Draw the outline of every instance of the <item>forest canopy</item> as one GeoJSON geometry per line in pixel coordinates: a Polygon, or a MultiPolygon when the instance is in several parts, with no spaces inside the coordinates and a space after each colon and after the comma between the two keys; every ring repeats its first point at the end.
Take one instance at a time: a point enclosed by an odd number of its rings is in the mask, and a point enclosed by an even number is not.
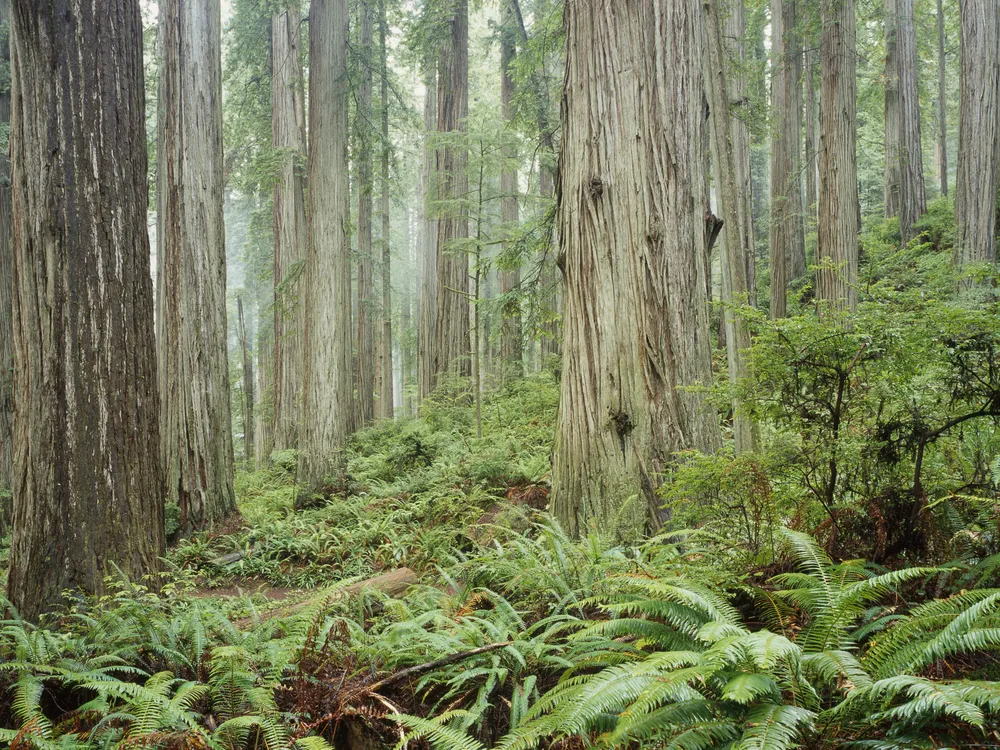
{"type": "Polygon", "coordinates": [[[0,737],[12,750],[255,750],[711,748],[742,750],[985,747],[1000,745],[1000,310],[997,257],[1000,208],[1000,6],[996,0],[184,0],[0,0],[0,737]]]}

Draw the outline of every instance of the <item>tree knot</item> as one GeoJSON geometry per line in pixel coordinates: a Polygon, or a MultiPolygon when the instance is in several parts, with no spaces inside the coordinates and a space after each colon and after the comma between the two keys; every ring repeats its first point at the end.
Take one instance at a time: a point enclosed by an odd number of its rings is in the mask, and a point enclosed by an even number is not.
{"type": "Polygon", "coordinates": [[[619,438],[623,440],[634,430],[634,426],[629,415],[620,410],[615,411],[611,410],[611,422],[619,438]]]}
{"type": "Polygon", "coordinates": [[[599,176],[593,176],[590,181],[589,186],[591,198],[596,200],[603,196],[604,189],[604,184],[602,180],[599,176]]]}

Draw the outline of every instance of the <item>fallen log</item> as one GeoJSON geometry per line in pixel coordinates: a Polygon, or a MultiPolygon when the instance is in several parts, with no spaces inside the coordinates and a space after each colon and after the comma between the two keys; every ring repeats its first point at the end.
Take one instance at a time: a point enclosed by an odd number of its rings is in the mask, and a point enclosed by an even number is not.
{"type": "Polygon", "coordinates": [[[227,554],[209,561],[209,565],[216,567],[224,567],[235,563],[245,558],[249,554],[244,551],[238,551],[227,554]]]}
{"type": "MultiPolygon", "coordinates": [[[[328,590],[322,594],[328,604],[369,591],[376,591],[396,599],[406,593],[409,587],[418,583],[418,577],[413,570],[403,567],[381,574],[332,591],[328,590]]],[[[289,606],[259,614],[259,621],[263,622],[272,619],[291,616],[321,601],[318,596],[289,606]]],[[[254,618],[245,618],[234,623],[238,628],[243,629],[254,625],[254,618]]]]}

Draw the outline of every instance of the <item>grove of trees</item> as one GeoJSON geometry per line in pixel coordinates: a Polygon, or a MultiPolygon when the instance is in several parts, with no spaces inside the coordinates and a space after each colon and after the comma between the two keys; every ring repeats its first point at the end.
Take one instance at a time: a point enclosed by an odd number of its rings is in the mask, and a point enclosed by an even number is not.
{"type": "Polygon", "coordinates": [[[1000,566],[1000,307],[997,258],[1000,208],[1000,0],[92,0],[0,0],[0,277],[0,565],[7,589],[0,635],[0,696],[17,694],[0,712],[0,741],[23,747],[156,747],[283,748],[413,747],[942,747],[997,740],[1000,566]],[[198,604],[216,585],[238,593],[216,618],[198,604]]]}

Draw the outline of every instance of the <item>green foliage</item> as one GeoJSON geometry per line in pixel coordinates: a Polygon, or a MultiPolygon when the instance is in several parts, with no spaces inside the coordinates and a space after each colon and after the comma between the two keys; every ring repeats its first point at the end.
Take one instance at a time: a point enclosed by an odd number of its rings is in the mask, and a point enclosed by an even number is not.
{"type": "MultiPolygon", "coordinates": [[[[957,535],[962,529],[989,524],[984,515],[995,511],[995,485],[990,468],[1000,452],[995,420],[1000,414],[999,340],[994,307],[970,304],[954,295],[958,280],[950,270],[948,254],[918,240],[901,249],[893,225],[887,222],[866,230],[864,294],[856,312],[848,316],[807,312],[775,322],[752,310],[742,311],[754,330],[754,343],[748,354],[749,376],[741,383],[719,385],[719,405],[731,403],[733,389],[761,432],[760,454],[734,460],[723,455],[683,461],[663,492],[682,525],[705,525],[748,548],[751,563],[766,564],[773,548],[766,534],[777,522],[816,532],[836,555],[886,561],[902,557],[947,559],[967,546],[957,535]]],[[[994,554],[992,535],[977,553],[994,554]]]]}

